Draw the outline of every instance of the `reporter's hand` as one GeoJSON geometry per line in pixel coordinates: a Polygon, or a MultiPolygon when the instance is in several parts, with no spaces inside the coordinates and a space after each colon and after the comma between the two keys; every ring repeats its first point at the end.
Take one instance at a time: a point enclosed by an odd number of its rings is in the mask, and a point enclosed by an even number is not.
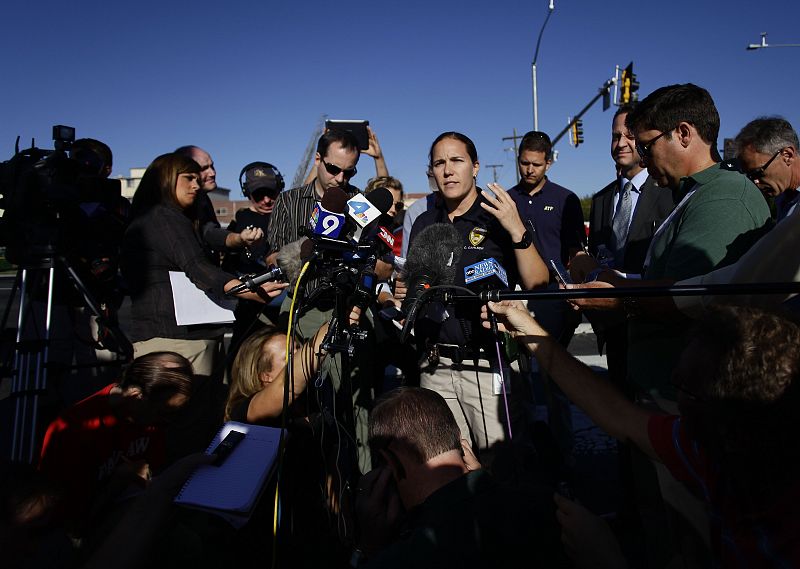
{"type": "MultiPolygon", "coordinates": [[[[234,296],[238,298],[265,303],[280,294],[282,290],[288,287],[288,283],[272,282],[263,283],[256,292],[245,291],[234,296]]],[[[226,292],[243,283],[238,279],[232,279],[225,284],[224,289],[226,292]]]]}
{"type": "Polygon", "coordinates": [[[240,232],[239,236],[242,241],[244,245],[249,247],[255,244],[263,239],[265,235],[262,229],[257,227],[247,227],[240,232]]]}
{"type": "Polygon", "coordinates": [[[570,260],[568,268],[571,277],[575,283],[584,283],[588,274],[595,270],[600,266],[596,259],[590,255],[582,251],[580,251],[570,260]]]}
{"type": "MultiPolygon", "coordinates": [[[[618,310],[622,308],[622,299],[618,298],[576,298],[567,300],[575,310],[587,309],[598,310],[618,310]]],[[[581,289],[614,289],[615,287],[611,284],[601,280],[598,280],[587,283],[577,284],[570,284],[566,286],[566,290],[581,289]]]]}
{"type": "Polygon", "coordinates": [[[399,301],[401,301],[405,299],[407,295],[407,287],[406,282],[398,278],[395,281],[394,297],[399,301]]]}
{"type": "Polygon", "coordinates": [[[481,307],[481,317],[483,328],[491,329],[491,325],[489,321],[489,309],[495,314],[497,321],[499,331],[510,333],[512,337],[516,337],[533,333],[538,332],[541,328],[528,311],[523,303],[519,301],[502,301],[497,303],[491,302],[481,307]]]}
{"type": "Polygon", "coordinates": [[[470,441],[462,437],[460,441],[462,449],[464,463],[468,471],[473,471],[481,469],[482,466],[472,449],[470,441]]]}
{"type": "Polygon", "coordinates": [[[373,470],[361,477],[357,488],[355,509],[360,531],[358,546],[367,556],[374,554],[390,542],[396,536],[396,532],[404,512],[401,501],[392,478],[391,469],[387,464],[373,470]]]}

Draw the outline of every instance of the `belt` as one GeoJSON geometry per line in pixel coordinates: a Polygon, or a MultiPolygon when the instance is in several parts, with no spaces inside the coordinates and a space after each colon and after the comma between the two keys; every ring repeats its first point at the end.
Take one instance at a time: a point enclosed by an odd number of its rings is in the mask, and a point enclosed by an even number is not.
{"type": "Polygon", "coordinates": [[[456,363],[460,363],[464,361],[471,361],[475,359],[480,359],[483,354],[485,360],[485,350],[476,347],[468,346],[459,346],[440,344],[433,344],[429,350],[428,359],[431,360],[434,358],[443,357],[450,359],[456,363]]]}

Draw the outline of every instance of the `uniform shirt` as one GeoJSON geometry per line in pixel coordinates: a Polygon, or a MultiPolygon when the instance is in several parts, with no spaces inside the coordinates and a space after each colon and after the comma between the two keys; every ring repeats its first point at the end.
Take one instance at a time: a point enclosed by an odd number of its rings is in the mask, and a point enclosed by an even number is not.
{"type": "Polygon", "coordinates": [[[523,222],[532,221],[535,229],[534,242],[542,258],[548,266],[551,259],[558,260],[566,266],[570,249],[577,250],[582,249],[586,234],[580,200],[572,191],[547,180],[539,192],[529,196],[527,189],[520,183],[509,190],[509,194],[515,202],[523,222]]]}
{"type": "MultiPolygon", "coordinates": [[[[479,195],[470,209],[461,216],[456,216],[452,222],[462,239],[463,248],[456,272],[454,285],[465,287],[464,267],[492,257],[506,270],[510,288],[514,288],[519,280],[515,254],[510,235],[495,217],[483,209],[480,204],[486,200],[479,195]]],[[[438,333],[431,329],[423,329],[423,335],[438,343],[451,344],[465,346],[469,343],[475,346],[487,346],[492,335],[480,325],[480,305],[476,302],[466,302],[446,307],[450,317],[445,320],[438,333]]],[[[419,215],[412,228],[410,240],[412,245],[421,230],[435,223],[451,223],[443,200],[435,200],[433,208],[419,215]]]]}

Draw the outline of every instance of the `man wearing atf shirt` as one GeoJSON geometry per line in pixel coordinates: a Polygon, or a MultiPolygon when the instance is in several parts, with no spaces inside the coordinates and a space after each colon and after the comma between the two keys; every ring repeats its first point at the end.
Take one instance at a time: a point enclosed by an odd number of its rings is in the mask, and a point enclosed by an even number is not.
{"type": "MultiPolygon", "coordinates": [[[[452,224],[458,235],[459,243],[454,245],[461,248],[454,284],[465,286],[464,268],[488,258],[494,258],[507,272],[508,286],[512,288],[518,283],[525,289],[546,285],[548,278],[547,269],[532,244],[530,232],[526,229],[509,194],[495,184],[489,186],[495,195],[485,191],[478,192],[476,181],[479,165],[475,144],[463,134],[449,131],[439,136],[431,146],[429,166],[442,197],[433,208],[420,215],[412,227],[410,256],[414,254],[414,241],[423,229],[436,223],[452,224]]],[[[508,406],[504,403],[498,378],[505,361],[498,364],[491,334],[481,329],[477,302],[448,306],[436,316],[430,306],[425,318],[419,318],[416,330],[417,341],[426,348],[429,365],[421,371],[421,386],[437,391],[444,397],[455,416],[464,437],[470,436],[475,447],[485,452],[509,437],[515,423],[523,418],[518,398],[529,390],[513,388],[518,381],[518,373],[513,371],[505,378],[508,406]]],[[[482,460],[485,465],[492,458],[484,453],[482,460]]]]}

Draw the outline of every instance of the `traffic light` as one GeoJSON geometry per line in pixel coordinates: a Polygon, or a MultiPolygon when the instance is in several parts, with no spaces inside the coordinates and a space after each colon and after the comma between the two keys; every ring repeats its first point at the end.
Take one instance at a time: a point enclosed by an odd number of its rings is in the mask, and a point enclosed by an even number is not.
{"type": "Polygon", "coordinates": [[[622,71],[621,81],[620,104],[626,104],[638,100],[638,95],[636,92],[640,86],[633,71],[633,61],[622,71]]]}
{"type": "Polygon", "coordinates": [[[572,124],[570,131],[571,135],[571,142],[573,146],[577,147],[584,142],[583,132],[582,119],[576,119],[572,124]]]}

